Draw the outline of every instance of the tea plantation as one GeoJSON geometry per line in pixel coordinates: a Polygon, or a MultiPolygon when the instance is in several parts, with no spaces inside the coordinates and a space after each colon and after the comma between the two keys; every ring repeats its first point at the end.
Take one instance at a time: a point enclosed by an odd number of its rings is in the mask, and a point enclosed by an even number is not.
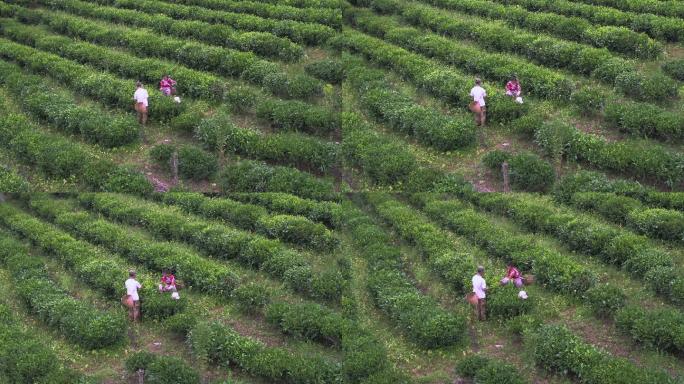
{"type": "Polygon", "coordinates": [[[684,384],[684,4],[677,0],[5,0],[0,3],[0,288],[0,383],[482,383],[651,383],[684,384]],[[465,296],[472,291],[471,278],[481,264],[488,286],[486,320],[481,322],[465,296]],[[130,322],[121,300],[131,268],[141,283],[141,322],[130,322]],[[477,127],[468,106],[476,77],[487,91],[486,125],[477,127]],[[518,288],[498,284],[511,262],[531,281],[522,300],[518,288]],[[133,99],[138,80],[149,93],[148,122],[139,125],[133,99]],[[165,268],[180,282],[180,300],[156,289],[165,268]],[[505,95],[507,82],[514,76],[520,80],[522,101],[505,95]],[[176,80],[176,94],[164,96],[158,84],[165,74],[176,80]]]}

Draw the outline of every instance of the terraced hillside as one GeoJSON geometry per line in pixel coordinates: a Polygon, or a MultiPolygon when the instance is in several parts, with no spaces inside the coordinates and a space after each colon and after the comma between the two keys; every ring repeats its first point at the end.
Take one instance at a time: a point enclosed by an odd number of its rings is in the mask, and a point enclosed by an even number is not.
{"type": "Polygon", "coordinates": [[[354,383],[684,383],[684,97],[683,2],[672,0],[4,0],[0,6],[0,285],[5,293],[0,300],[0,383],[354,383]],[[142,283],[142,323],[129,323],[120,301],[128,270],[133,267],[142,283]],[[488,284],[487,321],[479,322],[465,298],[477,265],[484,265],[488,284]],[[487,93],[487,125],[477,128],[467,107],[475,77],[481,78],[487,93]],[[535,279],[523,301],[515,288],[497,284],[510,261],[535,279]],[[149,121],[140,126],[131,99],[138,80],[149,90],[149,121]],[[156,291],[162,269],[171,269],[182,284],[180,301],[156,291]],[[167,74],[176,79],[179,101],[161,94],[157,83],[167,74]],[[521,80],[523,104],[505,95],[504,86],[513,74],[521,80]]]}
{"type": "Polygon", "coordinates": [[[613,179],[635,180],[658,191],[682,190],[684,173],[684,116],[681,95],[684,24],[675,2],[650,0],[651,14],[638,7],[639,2],[591,2],[524,0],[328,0],[324,1],[98,0],[13,0],[0,3],[1,51],[0,99],[3,105],[2,190],[64,191],[69,190],[144,192],[177,188],[211,192],[283,191],[319,198],[337,192],[377,189],[412,191],[447,190],[464,179],[483,191],[502,191],[501,162],[508,161],[513,190],[549,191],[554,181],[587,168],[613,179]],[[481,77],[488,92],[488,125],[477,128],[467,107],[474,77],[481,77]],[[143,129],[137,124],[131,98],[138,79],[150,92],[149,123],[143,129]],[[180,104],[156,90],[164,73],[176,79],[180,104]],[[523,105],[504,95],[504,85],[513,74],[521,80],[523,105]]]}
{"type": "Polygon", "coordinates": [[[422,194],[394,195],[379,193],[342,195],[336,202],[323,202],[281,193],[237,193],[228,198],[176,192],[138,197],[120,194],[15,195],[0,205],[0,284],[6,293],[0,305],[9,325],[2,335],[0,372],[12,382],[137,382],[139,374],[146,382],[211,383],[444,383],[472,379],[484,383],[565,383],[682,382],[684,335],[682,248],[655,235],[644,236],[546,197],[521,194],[481,194],[465,188],[455,195],[422,194]],[[475,265],[485,265],[489,285],[487,321],[479,322],[463,296],[470,291],[470,278],[475,265]],[[128,269],[135,268],[142,285],[142,323],[129,323],[119,300],[128,269]],[[537,280],[526,288],[529,298],[521,301],[514,286],[502,287],[495,282],[510,260],[537,280]],[[156,281],[164,268],[171,269],[182,284],[180,301],[157,292],[156,281]]]}

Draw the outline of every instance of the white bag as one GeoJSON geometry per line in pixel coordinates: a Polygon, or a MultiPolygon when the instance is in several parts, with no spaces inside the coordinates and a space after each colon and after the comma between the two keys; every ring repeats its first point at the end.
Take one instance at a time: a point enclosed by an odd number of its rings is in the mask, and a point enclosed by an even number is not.
{"type": "Polygon", "coordinates": [[[523,100],[522,97],[518,96],[519,97],[516,97],[515,101],[520,104],[523,104],[523,100]]]}

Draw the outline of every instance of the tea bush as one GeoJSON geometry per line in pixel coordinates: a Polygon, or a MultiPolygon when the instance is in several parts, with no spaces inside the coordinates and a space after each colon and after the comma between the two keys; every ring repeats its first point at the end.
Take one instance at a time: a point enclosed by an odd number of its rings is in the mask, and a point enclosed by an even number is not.
{"type": "Polygon", "coordinates": [[[592,309],[597,315],[610,318],[614,316],[618,311],[624,307],[626,299],[626,295],[620,288],[606,284],[597,285],[586,291],[586,295],[588,302],[592,309]]]}
{"type": "MultiPolygon", "coordinates": [[[[158,33],[165,33],[181,38],[189,38],[215,45],[221,45],[231,48],[246,51],[253,51],[260,55],[287,61],[298,61],[304,53],[302,47],[285,38],[278,37],[270,33],[258,32],[242,32],[225,25],[218,25],[196,21],[177,20],[171,17],[160,14],[145,14],[134,10],[120,9],[77,1],[66,1],[53,4],[46,1],[42,5],[48,5],[76,15],[96,18],[118,24],[134,26],[140,28],[148,28],[158,33]]],[[[3,7],[5,11],[8,7],[3,7]]],[[[25,12],[22,8],[21,12],[25,12]]]]}
{"type": "Polygon", "coordinates": [[[100,107],[77,104],[75,97],[71,92],[46,86],[42,78],[24,73],[21,69],[8,63],[0,62],[0,82],[16,96],[21,95],[21,106],[24,110],[38,119],[48,123],[57,129],[66,133],[81,135],[87,141],[100,144],[106,147],[116,147],[130,143],[138,138],[138,125],[132,117],[115,114],[106,111],[100,107]]]}
{"type": "Polygon", "coordinates": [[[550,164],[534,154],[524,152],[511,157],[510,162],[510,175],[511,185],[513,189],[532,192],[549,191],[555,181],[555,172],[550,164]]]}
{"type": "Polygon", "coordinates": [[[0,231],[0,259],[10,272],[15,284],[19,296],[36,315],[45,323],[60,330],[69,340],[88,349],[99,349],[120,343],[124,339],[126,328],[125,318],[121,314],[103,312],[73,298],[52,280],[45,277],[48,275],[43,262],[30,256],[27,248],[0,231]]]}
{"type": "Polygon", "coordinates": [[[340,378],[341,373],[339,365],[319,357],[300,355],[282,349],[266,347],[260,343],[249,338],[241,336],[233,330],[220,323],[198,323],[189,333],[189,342],[195,355],[206,360],[211,364],[223,364],[230,363],[236,365],[249,374],[262,377],[267,380],[274,381],[282,381],[288,383],[303,383],[308,384],[337,382],[340,378]]]}
{"type": "Polygon", "coordinates": [[[317,24],[305,23],[287,20],[277,20],[239,13],[222,12],[201,7],[165,3],[160,1],[146,0],[141,2],[112,0],[97,0],[101,4],[112,5],[118,8],[133,9],[147,13],[156,14],[160,13],[176,19],[197,20],[217,24],[227,25],[241,31],[269,32],[277,36],[285,37],[296,43],[301,43],[311,45],[320,45],[324,43],[335,34],[335,30],[327,26],[317,24]]]}
{"type": "Polygon", "coordinates": [[[325,81],[331,84],[341,84],[346,77],[344,66],[337,60],[326,59],[308,64],[304,67],[305,71],[310,75],[325,81]]]}
{"type": "Polygon", "coordinates": [[[178,147],[168,144],[160,144],[150,149],[150,156],[158,166],[166,169],[170,169],[171,159],[174,152],[177,152],[178,170],[179,175],[183,178],[197,181],[211,178],[216,172],[218,168],[218,163],[216,157],[193,146],[189,145],[183,145],[178,147]]]}
{"type": "Polygon", "coordinates": [[[42,216],[77,235],[106,248],[134,262],[143,264],[153,270],[170,269],[178,279],[188,286],[222,297],[228,296],[238,284],[239,278],[233,271],[217,263],[205,259],[191,249],[180,244],[153,241],[144,236],[132,233],[123,226],[100,219],[96,219],[82,211],[76,211],[76,205],[67,202],[36,196],[30,199],[29,204],[33,210],[42,216]]]}
{"type": "Polygon", "coordinates": [[[240,262],[252,267],[261,269],[268,274],[281,279],[300,277],[292,282],[291,289],[314,296],[318,294],[329,295],[329,291],[319,292],[313,290],[314,282],[330,276],[312,276],[311,267],[303,255],[285,248],[278,242],[250,233],[182,214],[178,210],[143,201],[127,196],[104,194],[85,194],[79,196],[80,202],[89,209],[100,212],[106,216],[134,225],[142,225],[158,237],[188,242],[209,254],[220,259],[236,259],[240,262]],[[307,275],[301,276],[303,270],[307,275]]]}
{"type": "Polygon", "coordinates": [[[170,379],[173,383],[182,384],[200,384],[200,376],[198,372],[182,360],[176,357],[168,356],[160,356],[144,351],[131,354],[126,360],[125,364],[126,368],[129,372],[133,373],[140,369],[144,370],[144,381],[156,384],[167,383],[170,379]]]}
{"type": "Polygon", "coordinates": [[[662,65],[663,72],[675,79],[680,81],[684,81],[684,62],[683,58],[678,60],[673,60],[666,63],[662,65]]]}
{"type": "Polygon", "coordinates": [[[326,200],[334,199],[333,187],[330,181],[316,178],[312,175],[293,168],[278,166],[269,166],[262,162],[243,160],[227,166],[219,173],[219,187],[226,192],[283,192],[295,194],[304,197],[326,200]]]}
{"type": "Polygon", "coordinates": [[[526,382],[518,371],[514,366],[500,362],[500,361],[480,355],[470,355],[458,361],[455,369],[457,374],[468,378],[472,378],[476,383],[491,384],[521,384],[526,382]]]}
{"type": "Polygon", "coordinates": [[[367,216],[349,204],[345,204],[344,209],[340,211],[339,225],[348,229],[358,241],[358,246],[363,256],[370,263],[368,287],[375,305],[390,317],[412,341],[425,348],[435,348],[455,344],[462,340],[465,334],[466,324],[465,318],[443,310],[431,299],[419,291],[401,269],[401,252],[391,241],[387,234],[367,216]]]}
{"type": "Polygon", "coordinates": [[[260,311],[265,306],[269,304],[271,300],[272,292],[268,287],[262,284],[252,283],[242,285],[234,290],[233,296],[237,304],[240,308],[242,310],[249,313],[254,313],[260,311]]]}

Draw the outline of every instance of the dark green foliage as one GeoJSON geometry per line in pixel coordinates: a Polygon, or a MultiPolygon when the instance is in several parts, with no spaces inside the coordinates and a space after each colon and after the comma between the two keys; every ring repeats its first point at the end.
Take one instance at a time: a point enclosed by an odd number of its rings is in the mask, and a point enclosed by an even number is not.
{"type": "Polygon", "coordinates": [[[189,179],[197,181],[206,179],[212,177],[216,172],[218,168],[218,163],[215,155],[206,152],[193,146],[185,145],[178,147],[168,144],[160,144],[150,149],[150,158],[159,166],[165,169],[171,169],[171,162],[174,152],[177,152],[178,171],[180,176],[185,179],[189,179]]]}
{"type": "Polygon", "coordinates": [[[487,311],[488,315],[494,318],[507,319],[525,314],[531,311],[534,306],[535,300],[532,296],[527,299],[522,299],[518,297],[519,289],[510,284],[506,286],[493,286],[488,293],[487,300],[487,311]]]}
{"type": "Polygon", "coordinates": [[[170,161],[173,155],[176,150],[176,146],[169,144],[158,144],[150,149],[149,155],[151,159],[161,167],[170,167],[170,161]]]}
{"type": "Polygon", "coordinates": [[[71,297],[50,279],[46,279],[47,272],[42,261],[29,256],[28,250],[19,243],[0,232],[0,259],[12,274],[19,295],[27,305],[31,311],[36,313],[42,321],[59,329],[66,337],[88,349],[97,349],[120,343],[124,338],[126,327],[124,317],[120,314],[108,313],[99,311],[82,302],[71,297]]]}
{"type": "Polygon", "coordinates": [[[574,335],[565,327],[556,325],[546,325],[531,335],[533,337],[534,357],[536,364],[547,370],[564,374],[571,374],[582,378],[582,383],[597,384],[642,382],[657,383],[674,383],[675,381],[666,373],[655,370],[644,369],[637,366],[625,359],[614,357],[584,342],[578,337],[574,335]]]}
{"type": "Polygon", "coordinates": [[[470,355],[457,362],[456,369],[456,373],[464,377],[473,378],[475,383],[490,384],[522,384],[526,382],[516,368],[511,365],[503,363],[497,360],[480,355],[470,355]]]}
{"type": "Polygon", "coordinates": [[[212,364],[235,364],[249,374],[259,376],[270,381],[281,381],[287,383],[318,384],[329,383],[339,381],[341,373],[339,365],[317,357],[312,357],[296,354],[277,348],[269,348],[254,340],[241,336],[233,330],[220,323],[199,323],[190,331],[189,340],[194,354],[212,364]]]}
{"type": "Polygon", "coordinates": [[[633,210],[628,216],[628,225],[637,231],[648,236],[677,242],[684,243],[684,213],[676,211],[659,208],[642,210],[633,210]]]}
{"type": "Polygon", "coordinates": [[[272,294],[271,289],[264,285],[255,283],[251,283],[242,285],[234,290],[233,296],[239,307],[246,312],[258,312],[271,301],[271,296],[272,294]]]}
{"type": "Polygon", "coordinates": [[[320,224],[313,223],[309,220],[302,217],[286,215],[276,215],[272,216],[264,216],[259,220],[258,225],[260,232],[269,237],[278,238],[284,241],[309,247],[319,251],[331,251],[339,244],[339,240],[333,236],[332,232],[320,224]]]}
{"type": "Polygon", "coordinates": [[[169,356],[159,356],[145,351],[141,351],[133,354],[127,358],[125,364],[128,371],[132,373],[140,369],[144,369],[144,376],[145,382],[156,384],[168,383],[179,384],[200,384],[200,377],[198,372],[182,360],[178,358],[169,356]]]}
{"type": "Polygon", "coordinates": [[[684,346],[684,337],[682,336],[684,331],[684,315],[679,311],[671,308],[652,310],[647,310],[638,306],[630,306],[624,308],[616,313],[615,319],[617,328],[639,341],[651,347],[663,350],[674,351],[681,351],[684,346]]]}
{"type": "Polygon", "coordinates": [[[344,68],[341,62],[328,59],[326,60],[317,61],[306,65],[304,69],[310,75],[328,82],[332,84],[340,84],[345,78],[345,73],[344,68]]]}
{"type": "MultiPolygon", "coordinates": [[[[300,253],[285,248],[278,242],[247,232],[186,215],[170,207],[166,207],[127,196],[104,194],[87,194],[79,196],[81,203],[91,209],[102,213],[109,217],[134,225],[143,225],[155,235],[162,238],[188,242],[214,257],[225,259],[236,259],[243,264],[260,269],[273,276],[285,280],[293,290],[305,293],[315,297],[319,295],[329,295],[330,291],[319,292],[313,287],[324,286],[317,281],[331,278],[324,274],[314,276],[310,265],[300,253]]],[[[231,289],[237,284],[234,280],[231,289]]],[[[339,298],[340,290],[336,293],[339,298]]]]}
{"type": "Polygon", "coordinates": [[[404,144],[390,139],[385,135],[380,135],[371,125],[362,120],[358,114],[348,113],[342,113],[342,128],[343,138],[342,147],[345,157],[351,164],[359,167],[367,174],[370,179],[381,185],[400,185],[404,183],[412,170],[417,169],[417,164],[413,155],[407,151],[404,144]]]}
{"type": "Polygon", "coordinates": [[[218,163],[215,155],[205,152],[198,148],[186,145],[187,146],[181,146],[178,151],[178,166],[180,176],[187,179],[191,179],[196,181],[211,178],[218,168],[218,163]]]}
{"type": "Polygon", "coordinates": [[[610,182],[607,177],[603,174],[596,172],[582,170],[564,177],[554,186],[554,197],[561,202],[569,202],[575,192],[599,192],[608,191],[610,187],[610,182]]]}
{"type": "Polygon", "coordinates": [[[198,321],[198,316],[189,312],[181,312],[173,315],[165,319],[162,323],[165,329],[179,337],[183,339],[187,336],[188,332],[193,328],[198,321]]]}
{"type": "Polygon", "coordinates": [[[328,180],[317,179],[313,175],[291,168],[280,166],[270,166],[260,162],[244,160],[225,167],[221,172],[219,178],[219,185],[224,192],[285,192],[316,199],[329,199],[333,198],[332,185],[328,180]]]}
{"type": "Polygon", "coordinates": [[[555,172],[552,166],[535,154],[524,152],[511,157],[510,162],[510,180],[512,188],[516,190],[520,190],[532,192],[542,192],[550,190],[555,180],[555,172]]]}
{"type": "Polygon", "coordinates": [[[455,368],[456,373],[462,376],[469,378],[473,378],[479,370],[484,368],[491,360],[481,355],[469,355],[464,358],[458,361],[455,368]]]}
{"type": "Polygon", "coordinates": [[[673,60],[666,63],[662,65],[663,72],[675,79],[680,81],[684,81],[684,59],[679,59],[677,60],[673,60]]]}
{"type": "Polygon", "coordinates": [[[318,304],[299,304],[295,305],[286,303],[274,303],[266,307],[265,314],[267,321],[277,326],[285,333],[294,335],[302,338],[319,341],[331,345],[339,345],[343,336],[349,332],[353,325],[349,320],[345,319],[338,314],[318,304]]]}
{"type": "Polygon", "coordinates": [[[328,109],[299,101],[291,100],[263,100],[256,108],[256,112],[257,116],[266,120],[275,128],[282,130],[306,132],[317,135],[326,136],[337,130],[340,126],[339,115],[328,109]]]}
{"type": "MultiPolygon", "coordinates": [[[[574,92],[571,97],[571,101],[574,107],[584,116],[595,116],[602,112],[607,102],[607,95],[597,87],[585,87],[574,92]]],[[[610,106],[614,107],[620,104],[612,103],[610,106]]]]}
{"type": "Polygon", "coordinates": [[[99,107],[78,104],[73,93],[47,86],[41,77],[27,74],[15,65],[2,62],[0,66],[0,82],[18,98],[23,109],[37,119],[47,122],[57,129],[66,133],[81,135],[87,141],[100,144],[105,147],[116,147],[130,143],[138,138],[138,125],[132,117],[128,116],[112,114],[99,107]]]}
{"type": "Polygon", "coordinates": [[[587,290],[586,295],[588,302],[594,312],[598,315],[604,317],[611,318],[625,305],[626,297],[625,293],[620,288],[610,285],[603,285],[598,285],[587,290]]]}
{"type": "Polygon", "coordinates": [[[496,149],[489,152],[483,156],[482,161],[486,167],[496,171],[501,168],[501,164],[505,161],[509,161],[512,156],[510,153],[500,150],[496,149]]]}

